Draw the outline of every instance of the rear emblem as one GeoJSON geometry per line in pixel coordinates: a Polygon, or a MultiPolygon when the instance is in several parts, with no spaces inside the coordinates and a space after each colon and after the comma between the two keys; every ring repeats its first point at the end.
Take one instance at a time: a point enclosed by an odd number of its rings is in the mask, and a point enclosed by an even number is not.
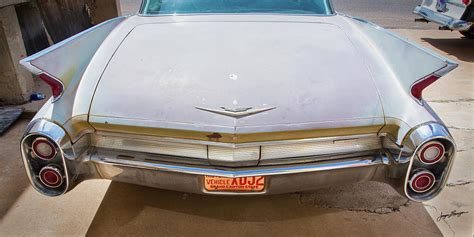
{"type": "Polygon", "coordinates": [[[213,109],[195,106],[197,107],[194,108],[204,111],[213,113],[230,117],[235,118],[241,118],[256,114],[261,113],[275,109],[277,107],[271,107],[265,108],[255,109],[252,107],[234,108],[220,107],[220,109],[213,109]]]}

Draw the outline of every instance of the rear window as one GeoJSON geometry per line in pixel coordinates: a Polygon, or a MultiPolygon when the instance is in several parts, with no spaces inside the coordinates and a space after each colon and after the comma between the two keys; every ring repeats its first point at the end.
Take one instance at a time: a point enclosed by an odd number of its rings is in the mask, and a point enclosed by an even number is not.
{"type": "Polygon", "coordinates": [[[200,14],[227,13],[231,14],[244,13],[266,13],[289,14],[304,14],[329,15],[333,13],[329,0],[143,0],[142,9],[141,7],[140,13],[144,15],[175,14],[200,14]]]}

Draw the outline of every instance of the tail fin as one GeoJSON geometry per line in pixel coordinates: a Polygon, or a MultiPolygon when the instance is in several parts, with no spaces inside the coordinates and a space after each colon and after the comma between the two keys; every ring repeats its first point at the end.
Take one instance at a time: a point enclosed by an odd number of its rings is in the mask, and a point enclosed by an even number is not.
{"type": "Polygon", "coordinates": [[[77,75],[83,73],[97,50],[106,38],[115,27],[125,19],[125,17],[118,17],[98,25],[82,32],[52,46],[26,58],[20,61],[21,64],[34,74],[40,76],[39,78],[45,81],[52,89],[54,99],[58,99],[62,93],[69,84],[72,78],[77,75]]]}

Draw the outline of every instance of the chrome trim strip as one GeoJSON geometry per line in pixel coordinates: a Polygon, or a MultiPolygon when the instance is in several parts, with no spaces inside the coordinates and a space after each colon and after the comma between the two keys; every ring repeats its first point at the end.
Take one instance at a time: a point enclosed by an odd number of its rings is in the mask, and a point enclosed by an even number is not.
{"type": "Polygon", "coordinates": [[[195,106],[196,109],[203,111],[217,114],[234,118],[238,119],[265,112],[276,109],[276,107],[270,107],[266,108],[254,109],[251,107],[240,109],[228,109],[224,107],[219,107],[222,109],[220,110],[216,109],[206,108],[198,106],[195,106]]]}
{"type": "Polygon", "coordinates": [[[21,59],[20,64],[23,66],[29,71],[36,76],[37,75],[41,74],[44,71],[40,69],[32,64],[31,65],[31,61],[22,60],[21,59]]]}
{"type": "Polygon", "coordinates": [[[324,141],[312,142],[293,144],[285,144],[261,146],[261,155],[260,160],[264,160],[283,159],[297,157],[320,156],[325,156],[335,154],[354,154],[360,152],[379,150],[382,150],[382,138],[374,135],[374,137],[343,139],[324,141]]]}
{"type": "Polygon", "coordinates": [[[93,146],[99,149],[103,148],[129,151],[142,152],[154,154],[157,154],[186,157],[198,159],[207,159],[209,153],[206,145],[195,144],[185,143],[179,143],[166,141],[162,141],[147,139],[133,139],[113,137],[98,137],[96,136],[93,140],[93,146]]]}
{"type": "Polygon", "coordinates": [[[355,153],[370,151],[377,151],[382,149],[382,138],[374,134],[372,135],[339,137],[335,138],[293,140],[285,141],[257,143],[235,144],[189,140],[162,138],[146,138],[139,136],[131,138],[113,135],[109,136],[105,135],[94,135],[93,146],[100,150],[103,149],[109,149],[125,151],[142,152],[151,154],[164,155],[179,157],[187,157],[197,159],[207,160],[214,165],[232,166],[241,165],[241,162],[251,162],[246,165],[257,165],[259,160],[266,160],[283,159],[299,157],[329,156],[335,154],[351,154],[355,157],[355,153]]]}
{"type": "Polygon", "coordinates": [[[459,66],[459,64],[453,61],[448,61],[448,60],[446,61],[447,65],[446,66],[433,73],[434,74],[440,77],[444,76],[445,75],[455,69],[459,66]]]}
{"type": "Polygon", "coordinates": [[[336,141],[342,141],[355,139],[360,138],[368,138],[381,137],[376,134],[369,134],[355,135],[332,137],[311,138],[307,139],[285,140],[262,142],[246,143],[228,143],[208,141],[198,140],[192,140],[175,138],[163,137],[159,137],[143,135],[139,135],[122,133],[114,133],[108,132],[98,131],[92,135],[93,147],[96,143],[96,139],[100,139],[100,136],[105,136],[119,138],[136,139],[140,139],[148,141],[170,142],[190,144],[195,144],[215,146],[225,147],[232,148],[239,148],[272,145],[291,144],[306,143],[311,142],[336,141]]]}
{"type": "Polygon", "coordinates": [[[270,168],[265,168],[231,169],[208,168],[195,166],[187,166],[159,163],[155,163],[127,160],[122,160],[104,157],[100,157],[96,154],[92,154],[91,161],[100,165],[108,165],[129,167],[154,170],[174,172],[189,174],[215,176],[232,178],[258,176],[266,176],[290,174],[312,172],[361,167],[383,165],[385,160],[382,155],[376,156],[369,156],[345,159],[334,161],[329,161],[307,164],[303,164],[287,166],[278,166],[270,168]]]}

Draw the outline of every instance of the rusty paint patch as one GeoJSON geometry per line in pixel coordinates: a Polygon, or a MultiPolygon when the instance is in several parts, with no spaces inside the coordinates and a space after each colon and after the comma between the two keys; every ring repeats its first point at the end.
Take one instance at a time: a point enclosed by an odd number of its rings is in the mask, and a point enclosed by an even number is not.
{"type": "Polygon", "coordinates": [[[207,138],[208,136],[209,140],[214,141],[218,141],[221,137],[222,139],[222,135],[218,133],[213,133],[209,135],[206,135],[207,138]]]}

